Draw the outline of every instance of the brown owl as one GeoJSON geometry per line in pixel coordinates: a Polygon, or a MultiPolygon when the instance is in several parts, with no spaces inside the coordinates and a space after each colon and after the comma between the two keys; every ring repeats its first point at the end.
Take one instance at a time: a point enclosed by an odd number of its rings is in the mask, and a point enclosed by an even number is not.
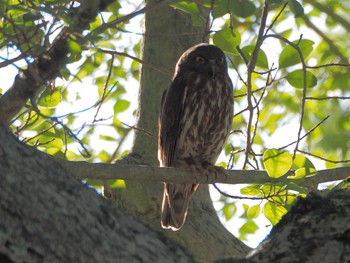
{"type": "MultiPolygon", "coordinates": [[[[227,71],[227,64],[225,55],[220,48],[205,43],[201,43],[192,47],[183,53],[177,63],[174,76],[170,87],[163,92],[159,120],[158,156],[161,167],[174,167],[189,168],[193,171],[200,171],[213,168],[231,128],[233,113],[233,87],[227,71]]],[[[186,218],[190,198],[197,188],[199,184],[186,184],[164,183],[164,190],[161,217],[161,224],[163,228],[177,230],[183,225],[186,218]]]]}

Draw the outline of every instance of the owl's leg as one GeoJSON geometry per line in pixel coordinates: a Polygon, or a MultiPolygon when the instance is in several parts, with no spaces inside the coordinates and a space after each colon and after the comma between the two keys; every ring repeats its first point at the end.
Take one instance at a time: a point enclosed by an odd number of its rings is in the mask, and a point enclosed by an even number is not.
{"type": "MultiPolygon", "coordinates": [[[[183,168],[189,168],[191,171],[192,176],[194,177],[197,183],[198,183],[198,182],[197,176],[204,177],[204,176],[208,179],[207,171],[205,167],[203,167],[202,163],[199,162],[190,157],[187,158],[176,160],[176,167],[183,168]]],[[[198,186],[198,184],[197,185],[196,190],[198,186]]]]}
{"type": "Polygon", "coordinates": [[[225,176],[223,177],[227,178],[226,170],[222,167],[218,166],[216,166],[206,161],[202,163],[202,165],[203,169],[209,172],[209,174],[214,174],[216,180],[219,175],[221,176],[225,176]]]}
{"type": "MultiPolygon", "coordinates": [[[[198,184],[198,178],[197,180],[196,174],[198,173],[198,169],[197,165],[193,159],[191,158],[186,158],[184,159],[180,159],[176,160],[176,162],[175,166],[179,168],[181,168],[190,169],[192,176],[192,178],[193,176],[198,184]]],[[[198,186],[196,187],[195,187],[194,191],[196,190],[198,186]]]]}

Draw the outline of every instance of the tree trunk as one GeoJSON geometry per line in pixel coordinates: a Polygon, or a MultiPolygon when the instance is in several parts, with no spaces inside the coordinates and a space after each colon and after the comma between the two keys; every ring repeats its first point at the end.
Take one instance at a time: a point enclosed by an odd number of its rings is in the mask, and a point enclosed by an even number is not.
{"type": "Polygon", "coordinates": [[[4,263],[37,262],[80,262],[84,263],[109,262],[193,262],[190,255],[177,244],[160,234],[149,229],[139,222],[112,206],[96,192],[75,179],[69,172],[63,168],[51,157],[16,141],[13,135],[0,124],[0,262],[4,263]]]}
{"type": "MultiPolygon", "coordinates": [[[[207,185],[201,185],[192,198],[186,223],[180,231],[176,232],[160,229],[160,211],[163,183],[131,182],[126,181],[126,189],[115,191],[115,198],[117,207],[154,229],[163,233],[188,248],[197,260],[207,262],[226,257],[236,257],[245,255],[250,249],[241,241],[236,238],[221,224],[211,201],[207,185]]],[[[172,8],[166,2],[146,13],[145,22],[145,33],[142,59],[148,63],[142,66],[139,100],[139,118],[137,126],[155,135],[158,133],[157,117],[159,112],[161,96],[164,89],[170,85],[171,80],[177,60],[186,49],[196,44],[208,39],[205,20],[202,27],[193,27],[190,16],[172,8]],[[168,74],[160,71],[170,72],[168,74]],[[152,65],[151,69],[147,64],[152,65]],[[153,68],[157,67],[158,71],[153,68]]],[[[116,162],[117,164],[132,163],[150,165],[159,165],[157,158],[157,140],[141,132],[136,132],[132,153],[122,160],[116,162]]],[[[208,17],[207,10],[203,10],[202,16],[204,20],[208,17]]],[[[149,7],[158,0],[150,0],[146,2],[149,7]]]]}

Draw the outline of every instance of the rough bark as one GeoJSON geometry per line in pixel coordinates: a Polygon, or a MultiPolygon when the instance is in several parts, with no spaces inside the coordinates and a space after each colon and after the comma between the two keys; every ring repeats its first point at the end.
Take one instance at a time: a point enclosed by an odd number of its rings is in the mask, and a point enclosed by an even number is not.
{"type": "Polygon", "coordinates": [[[272,230],[268,238],[258,246],[248,259],[231,259],[221,260],[216,263],[256,263],[267,262],[290,263],[296,262],[317,263],[339,263],[350,262],[350,179],[347,179],[330,193],[314,192],[309,194],[307,198],[301,198],[294,204],[292,208],[272,230]]]}
{"type": "Polygon", "coordinates": [[[252,258],[257,262],[302,262],[317,263],[322,262],[333,263],[350,262],[350,189],[345,190],[335,190],[330,194],[325,196],[320,193],[311,193],[306,199],[300,198],[292,208],[291,210],[272,231],[269,238],[261,244],[252,258]]]}
{"type": "Polygon", "coordinates": [[[160,234],[149,229],[139,222],[115,208],[93,190],[78,181],[52,158],[36,150],[18,142],[4,127],[0,125],[0,262],[105,262],[193,262],[190,256],[179,245],[160,234]]]}

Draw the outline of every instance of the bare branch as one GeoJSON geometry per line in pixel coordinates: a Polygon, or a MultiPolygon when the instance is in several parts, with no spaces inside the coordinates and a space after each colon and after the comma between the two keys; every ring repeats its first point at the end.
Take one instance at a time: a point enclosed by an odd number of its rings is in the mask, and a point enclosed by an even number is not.
{"type": "MultiPolygon", "coordinates": [[[[94,163],[90,163],[82,161],[76,162],[69,161],[52,157],[57,162],[72,173],[78,179],[102,179],[100,180],[115,179],[132,180],[152,182],[196,183],[205,184],[221,183],[228,184],[256,184],[286,182],[291,181],[286,177],[292,175],[292,171],[280,178],[273,179],[269,177],[266,171],[256,170],[226,170],[226,176],[221,174],[209,174],[205,177],[201,176],[194,177],[191,170],[167,167],[156,167],[140,165],[122,165],[118,164],[94,163]]],[[[316,175],[292,181],[303,186],[313,185],[326,182],[330,182],[338,180],[342,180],[350,176],[350,167],[337,168],[318,171],[316,175]]]]}
{"type": "MultiPolygon", "coordinates": [[[[253,144],[251,130],[253,123],[254,108],[252,98],[253,98],[252,89],[252,75],[254,71],[257,61],[259,52],[264,39],[264,34],[268,12],[268,5],[266,1],[265,1],[262,13],[261,24],[260,26],[256,44],[252,53],[251,60],[247,66],[247,100],[249,112],[249,117],[247,127],[246,149],[245,160],[243,166],[244,169],[249,162],[249,158],[248,160],[249,155],[252,151],[252,142],[253,144]]],[[[255,126],[253,133],[254,134],[256,130],[256,126],[255,126]]]]}

